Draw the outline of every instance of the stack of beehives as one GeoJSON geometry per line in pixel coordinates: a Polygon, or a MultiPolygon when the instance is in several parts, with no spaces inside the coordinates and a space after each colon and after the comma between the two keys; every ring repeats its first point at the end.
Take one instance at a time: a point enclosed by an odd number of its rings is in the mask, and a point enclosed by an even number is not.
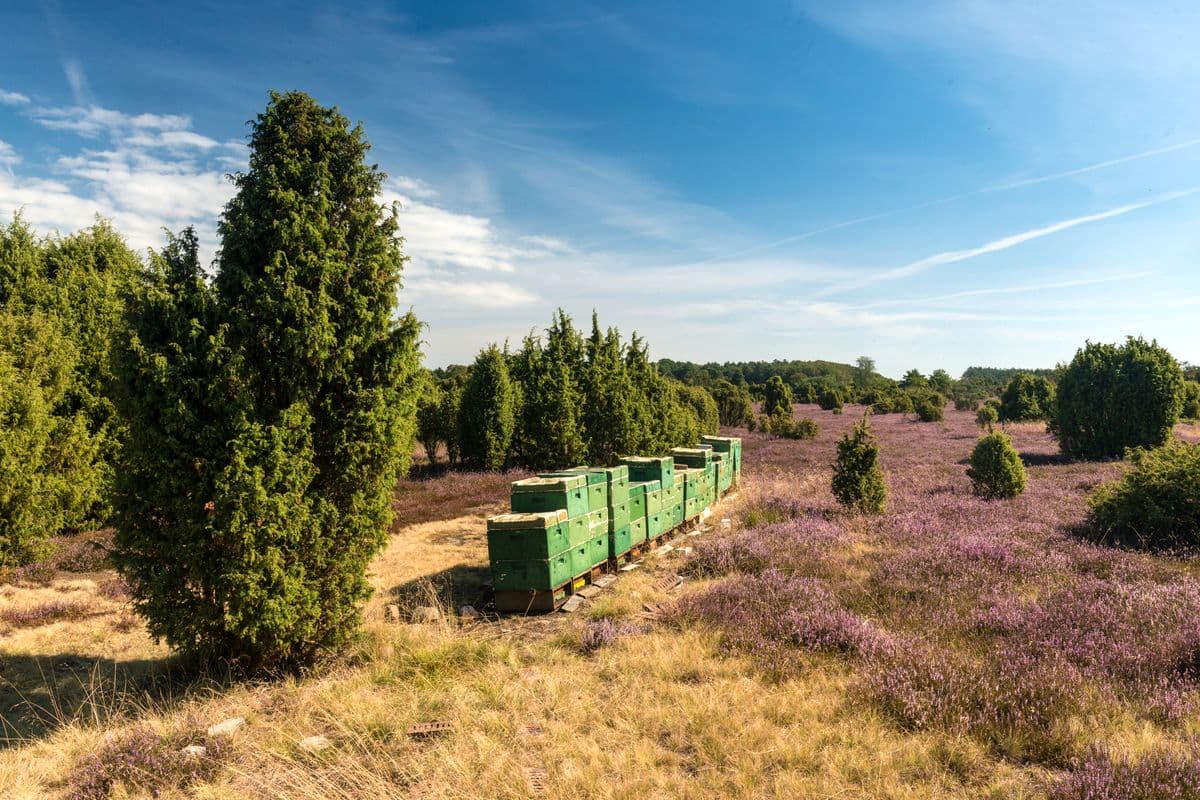
{"type": "Polygon", "coordinates": [[[659,538],[698,516],[734,484],[741,467],[741,440],[733,437],[706,437],[699,448],[677,448],[667,457],[626,457],[615,467],[579,467],[513,482],[511,512],[488,519],[488,543],[497,607],[503,610],[550,610],[563,602],[571,589],[648,541],[659,538]]]}

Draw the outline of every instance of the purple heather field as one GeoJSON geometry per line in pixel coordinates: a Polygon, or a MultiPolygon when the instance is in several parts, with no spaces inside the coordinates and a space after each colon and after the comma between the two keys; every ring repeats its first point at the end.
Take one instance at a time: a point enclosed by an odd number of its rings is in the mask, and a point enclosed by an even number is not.
{"type": "MultiPolygon", "coordinates": [[[[700,543],[687,566],[693,578],[717,578],[685,596],[674,608],[677,622],[715,626],[727,651],[749,654],[772,678],[787,679],[830,659],[850,672],[853,702],[880,713],[904,730],[934,730],[973,738],[1000,758],[1054,769],[1046,791],[1051,798],[1196,797],[1200,781],[1200,757],[1189,725],[1200,701],[1200,582],[1190,559],[1147,555],[1088,541],[1085,534],[1088,490],[1122,475],[1121,463],[1066,462],[1041,424],[1027,423],[1007,427],[1029,471],[1028,490],[1013,500],[984,500],[972,494],[965,463],[979,434],[972,413],[947,410],[945,423],[920,423],[899,414],[871,416],[890,493],[887,512],[870,518],[840,512],[828,486],[836,439],[862,416],[863,409],[849,406],[840,416],[805,405],[795,415],[817,419],[822,429],[816,440],[792,441],[743,431],[748,484],[739,527],[730,535],[700,543]],[[1115,718],[1155,727],[1180,746],[1131,760],[1104,750],[1103,726],[1115,718]]],[[[1183,427],[1180,436],[1195,439],[1195,428],[1183,427]]]]}

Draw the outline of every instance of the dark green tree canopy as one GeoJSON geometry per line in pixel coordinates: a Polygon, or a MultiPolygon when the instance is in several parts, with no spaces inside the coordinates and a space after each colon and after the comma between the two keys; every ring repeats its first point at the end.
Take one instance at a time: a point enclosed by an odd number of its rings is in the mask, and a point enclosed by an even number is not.
{"type": "Polygon", "coordinates": [[[1181,413],[1183,402],[1183,378],[1178,364],[1170,353],[1153,341],[1130,337],[1123,345],[1089,343],[1079,351],[1059,379],[1050,428],[1057,438],[1064,453],[1075,458],[1099,459],[1121,457],[1127,448],[1160,446],[1168,440],[1181,413]]]}
{"type": "Polygon", "coordinates": [[[419,325],[411,315],[396,315],[403,258],[394,209],[381,209],[376,200],[384,175],[365,161],[369,147],[360,128],[301,92],[273,93],[265,111],[251,125],[249,170],[233,177],[237,190],[220,220],[221,248],[213,287],[201,277],[194,234],[185,232],[154,258],[131,304],[132,335],[122,353],[123,401],[131,432],[123,470],[116,558],[153,633],[186,653],[234,659],[256,669],[296,664],[344,641],[355,627],[359,605],[369,592],[364,568],[383,543],[391,520],[390,496],[398,476],[408,467],[414,441],[419,325]]]}

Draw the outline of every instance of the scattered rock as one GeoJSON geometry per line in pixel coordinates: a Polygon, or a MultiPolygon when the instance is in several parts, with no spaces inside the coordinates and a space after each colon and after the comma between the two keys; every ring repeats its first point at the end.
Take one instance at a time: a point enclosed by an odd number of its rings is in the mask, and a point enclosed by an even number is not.
{"type": "Polygon", "coordinates": [[[246,724],[244,717],[232,717],[212,726],[207,729],[207,733],[209,737],[229,736],[246,724]]]}
{"type": "Polygon", "coordinates": [[[421,606],[414,610],[412,619],[414,623],[435,623],[442,621],[442,613],[440,609],[434,606],[421,606]]]}
{"type": "Polygon", "coordinates": [[[721,530],[730,530],[732,527],[732,522],[731,518],[721,518],[721,530]]]}
{"type": "Polygon", "coordinates": [[[189,745],[184,747],[180,751],[180,753],[187,756],[199,758],[205,756],[207,753],[207,748],[203,745],[189,745]]]}
{"type": "Polygon", "coordinates": [[[392,622],[400,622],[400,607],[396,604],[389,604],[385,606],[384,613],[385,621],[392,622]]]}
{"type": "Polygon", "coordinates": [[[325,735],[313,735],[305,738],[299,741],[298,745],[301,750],[308,752],[318,752],[332,746],[330,741],[325,735]]]}
{"type": "Polygon", "coordinates": [[[459,611],[460,618],[464,620],[475,620],[480,618],[481,616],[480,612],[472,605],[463,605],[459,611]]]}

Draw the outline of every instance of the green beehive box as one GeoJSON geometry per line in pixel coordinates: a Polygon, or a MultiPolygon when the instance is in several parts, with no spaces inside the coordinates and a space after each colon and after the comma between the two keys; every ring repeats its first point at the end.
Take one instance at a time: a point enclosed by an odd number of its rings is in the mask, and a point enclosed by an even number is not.
{"type": "Polygon", "coordinates": [[[613,532],[629,525],[632,515],[628,501],[619,503],[615,503],[609,507],[609,531],[613,532]]]}
{"type": "Polygon", "coordinates": [[[609,534],[605,532],[589,541],[588,545],[591,566],[595,566],[601,564],[606,563],[609,557],[609,542],[610,538],[609,534]]]}
{"type": "Polygon", "coordinates": [[[541,560],[495,561],[491,566],[494,590],[549,590],[568,582],[573,576],[572,552],[564,552],[552,558],[541,560]]]}
{"type": "Polygon", "coordinates": [[[669,508],[670,516],[664,523],[666,530],[670,530],[682,525],[685,519],[685,503],[681,501],[674,504],[669,508]]]}
{"type": "Polygon", "coordinates": [[[639,518],[644,518],[646,513],[646,496],[645,491],[648,484],[642,483],[630,485],[629,508],[629,514],[631,522],[639,518]]]}
{"type": "Polygon", "coordinates": [[[647,540],[648,520],[645,516],[632,518],[630,524],[630,547],[635,546],[640,544],[647,540]]]}
{"type": "Polygon", "coordinates": [[[582,544],[592,538],[591,527],[591,521],[587,513],[579,516],[568,519],[568,536],[569,546],[574,547],[582,544]]]}
{"type": "Polygon", "coordinates": [[[610,534],[608,538],[609,544],[608,556],[614,559],[628,552],[632,545],[632,525],[628,524],[618,529],[610,534]]]}
{"type": "Polygon", "coordinates": [[[601,476],[607,485],[607,502],[610,506],[618,502],[625,502],[628,497],[629,476],[628,469],[624,464],[613,467],[575,467],[565,471],[571,474],[586,474],[590,485],[600,482],[601,476]]]}
{"type": "Polygon", "coordinates": [[[572,546],[569,552],[570,558],[570,566],[572,577],[580,576],[590,571],[594,564],[592,560],[592,542],[597,537],[591,537],[583,542],[572,546]]]}
{"type": "Polygon", "coordinates": [[[587,511],[593,511],[599,508],[607,508],[609,504],[607,478],[603,472],[592,471],[585,467],[577,467],[553,473],[546,473],[541,477],[554,478],[581,478],[586,484],[587,511]]]}
{"type": "Polygon", "coordinates": [[[646,514],[655,513],[662,510],[664,503],[664,491],[661,490],[653,492],[646,492],[646,514]]]}
{"type": "Polygon", "coordinates": [[[668,485],[673,480],[674,468],[674,461],[669,457],[628,456],[620,459],[620,463],[628,468],[628,479],[633,482],[659,481],[661,485],[668,485]]]}
{"type": "Polygon", "coordinates": [[[589,541],[597,537],[607,537],[609,533],[609,516],[607,508],[594,511],[588,513],[589,533],[589,541]]]}
{"type": "Polygon", "coordinates": [[[713,451],[711,448],[674,448],[670,451],[670,455],[676,464],[682,464],[689,467],[700,468],[704,468],[711,462],[713,451]]]}
{"type": "Polygon", "coordinates": [[[487,532],[489,556],[490,561],[539,560],[548,559],[567,550],[570,545],[569,521],[565,510],[521,514],[517,513],[503,514],[487,520],[487,532]]]}
{"type": "Polygon", "coordinates": [[[668,525],[668,521],[671,516],[670,510],[665,510],[648,514],[645,520],[647,538],[656,538],[672,526],[668,525]]]}
{"type": "Polygon", "coordinates": [[[525,513],[565,510],[569,517],[575,517],[588,512],[588,500],[586,479],[577,476],[545,477],[524,479],[513,483],[511,489],[511,507],[514,512],[525,513]]]}
{"type": "Polygon", "coordinates": [[[699,497],[685,498],[684,509],[684,521],[693,519],[701,514],[704,508],[702,501],[699,497]]]}

